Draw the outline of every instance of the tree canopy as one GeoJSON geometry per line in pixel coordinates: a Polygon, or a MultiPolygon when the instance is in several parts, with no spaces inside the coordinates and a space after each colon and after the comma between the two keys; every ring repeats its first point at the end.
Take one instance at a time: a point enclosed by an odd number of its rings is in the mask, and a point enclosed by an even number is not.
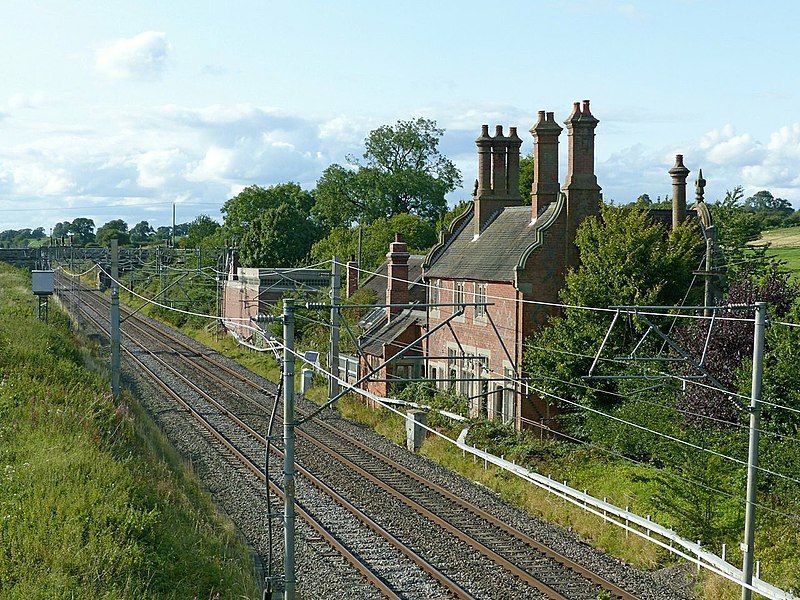
{"type": "Polygon", "coordinates": [[[205,214],[201,214],[188,224],[188,234],[184,242],[185,247],[196,248],[206,245],[206,241],[213,236],[216,241],[215,233],[220,229],[220,224],[209,216],[205,214]]]}
{"type": "MultiPolygon", "coordinates": [[[[400,233],[411,251],[425,251],[437,242],[437,232],[434,226],[420,217],[405,213],[388,218],[379,218],[370,225],[363,228],[363,238],[361,264],[365,270],[375,270],[385,259],[389,243],[393,241],[396,233],[400,233]]],[[[337,254],[343,261],[357,254],[358,244],[358,229],[341,227],[333,230],[328,236],[314,244],[311,254],[314,261],[324,261],[337,254]]]]}
{"type": "Polygon", "coordinates": [[[256,220],[270,210],[274,210],[285,204],[290,204],[306,215],[309,214],[314,203],[314,197],[310,192],[303,190],[297,183],[285,183],[264,188],[256,185],[247,187],[234,197],[226,201],[221,210],[224,220],[225,233],[232,239],[241,239],[256,220]]]}
{"type": "Polygon", "coordinates": [[[446,211],[445,195],[462,184],[461,176],[453,162],[439,152],[439,143],[445,130],[437,127],[435,121],[423,118],[399,122],[394,125],[384,125],[370,132],[365,141],[365,151],[361,157],[348,157],[349,168],[335,164],[326,169],[317,184],[317,201],[315,212],[329,229],[356,223],[368,224],[381,217],[391,217],[403,213],[410,213],[435,223],[446,211]]]}
{"type": "Polygon", "coordinates": [[[97,230],[96,239],[98,244],[102,246],[110,246],[111,239],[117,239],[119,244],[122,245],[130,243],[130,236],[127,223],[121,219],[115,219],[106,223],[97,230]]]}

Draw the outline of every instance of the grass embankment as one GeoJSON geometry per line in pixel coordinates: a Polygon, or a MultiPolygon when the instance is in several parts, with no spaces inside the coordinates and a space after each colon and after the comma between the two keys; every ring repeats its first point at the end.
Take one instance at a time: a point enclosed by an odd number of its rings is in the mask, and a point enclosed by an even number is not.
{"type": "Polygon", "coordinates": [[[0,264],[0,597],[9,598],[208,598],[219,591],[224,599],[257,597],[250,557],[230,524],[219,516],[198,483],[173,452],[133,398],[125,394],[118,404],[109,396],[107,380],[92,368],[94,348],[71,331],[67,317],[51,304],[49,326],[37,321],[29,277],[22,271],[0,264]]]}

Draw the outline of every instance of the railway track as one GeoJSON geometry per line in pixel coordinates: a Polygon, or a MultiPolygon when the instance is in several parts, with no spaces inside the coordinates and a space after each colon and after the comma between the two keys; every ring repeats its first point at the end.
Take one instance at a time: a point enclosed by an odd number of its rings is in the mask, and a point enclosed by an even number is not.
{"type": "MultiPolygon", "coordinates": [[[[539,597],[580,600],[607,597],[636,600],[636,596],[549,547],[440,485],[424,477],[321,418],[314,418],[296,431],[305,444],[298,445],[299,473],[321,492],[332,498],[366,527],[433,579],[448,594],[459,597],[485,597],[485,586],[475,585],[475,573],[465,573],[465,568],[482,568],[499,582],[498,571],[529,591],[521,595],[509,589],[515,597],[539,597]],[[432,555],[430,546],[401,528],[379,524],[383,518],[366,498],[371,488],[373,497],[380,490],[380,503],[413,511],[433,536],[481,558],[450,565],[432,555]],[[348,490],[349,500],[335,489],[348,490]]],[[[263,482],[267,477],[252,459],[253,449],[262,449],[266,440],[258,431],[267,429],[264,416],[272,408],[268,396],[274,396],[275,390],[263,386],[187,343],[163,328],[138,317],[132,317],[123,333],[165,371],[180,380],[207,404],[200,409],[183,399],[161,379],[161,387],[180,404],[241,462],[263,482]],[[157,355],[134,337],[132,331],[166,349],[157,355]],[[181,373],[180,364],[193,370],[191,379],[181,373]],[[216,389],[225,402],[211,396],[205,389],[216,389]],[[210,418],[205,412],[211,406],[217,415],[210,418]],[[221,415],[228,419],[228,426],[217,422],[221,415]]],[[[339,541],[339,548],[332,541],[332,546],[388,597],[401,597],[387,579],[362,562],[339,541]]],[[[103,329],[105,298],[86,287],[81,295],[93,297],[92,307],[84,302],[83,310],[96,327],[103,329]]],[[[157,370],[147,366],[126,347],[127,352],[151,377],[158,378],[157,370]]],[[[280,496],[280,487],[270,480],[270,488],[280,496]]],[[[407,590],[403,597],[417,597],[413,591],[407,590]]],[[[315,519],[313,515],[300,511],[304,518],[315,519]]],[[[502,592],[487,597],[510,597],[502,592]]],[[[347,535],[340,532],[333,538],[340,540],[347,535]]]]}

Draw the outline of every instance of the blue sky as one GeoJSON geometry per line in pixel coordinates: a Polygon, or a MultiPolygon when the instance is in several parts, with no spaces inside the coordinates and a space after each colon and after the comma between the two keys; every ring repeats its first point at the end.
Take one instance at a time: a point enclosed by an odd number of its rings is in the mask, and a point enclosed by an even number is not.
{"type": "MultiPolygon", "coordinates": [[[[600,123],[597,132],[597,174],[606,199],[628,201],[647,191],[653,198],[670,192],[667,171],[675,153],[683,152],[693,180],[700,166],[708,180],[707,195],[712,200],[738,184],[751,193],[766,188],[800,206],[800,80],[797,70],[799,3],[789,2],[584,0],[572,2],[343,2],[35,1],[4,0],[0,18],[0,229],[42,226],[79,216],[91,216],[98,225],[112,218],[167,224],[175,200],[180,222],[204,212],[219,219],[218,207],[245,185],[297,181],[310,188],[326,165],[358,152],[367,132],[378,125],[416,116],[432,117],[447,130],[442,148],[460,167],[468,191],[477,169],[473,141],[482,123],[514,125],[527,132],[538,110],[552,110],[563,121],[573,101],[589,98],[600,123]]],[[[452,195],[452,201],[468,196],[462,189],[452,195]]],[[[523,151],[531,151],[528,133],[523,151]]]]}

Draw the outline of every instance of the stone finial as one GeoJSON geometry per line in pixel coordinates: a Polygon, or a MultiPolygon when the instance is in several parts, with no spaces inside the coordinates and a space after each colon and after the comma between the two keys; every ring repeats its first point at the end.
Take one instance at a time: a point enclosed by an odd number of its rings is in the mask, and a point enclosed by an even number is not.
{"type": "Polygon", "coordinates": [[[700,203],[704,202],[704,189],[706,185],[706,181],[703,177],[702,169],[699,170],[698,178],[696,181],[696,203],[700,203]]]}

